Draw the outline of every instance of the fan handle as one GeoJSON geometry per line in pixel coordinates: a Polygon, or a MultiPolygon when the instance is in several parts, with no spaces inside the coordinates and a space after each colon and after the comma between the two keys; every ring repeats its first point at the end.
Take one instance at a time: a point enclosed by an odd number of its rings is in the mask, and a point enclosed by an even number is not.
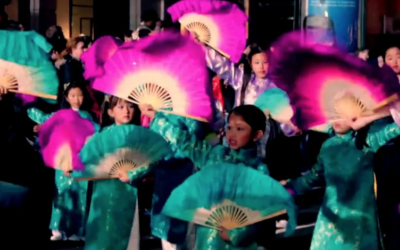
{"type": "Polygon", "coordinates": [[[156,110],[159,112],[168,113],[166,114],[171,114],[184,117],[191,119],[197,120],[202,122],[209,123],[209,121],[204,118],[193,116],[188,115],[184,114],[177,113],[172,111],[160,110],[156,110]]]}
{"type": "Polygon", "coordinates": [[[243,226],[243,227],[246,226],[258,223],[259,222],[270,219],[283,215],[287,213],[287,210],[285,209],[280,211],[279,211],[265,217],[263,217],[257,220],[253,221],[250,222],[252,223],[245,223],[243,226]]]}
{"type": "Polygon", "coordinates": [[[85,178],[74,178],[74,181],[92,181],[105,180],[118,179],[118,177],[87,177],[85,178]]]}
{"type": "MultiPolygon", "coordinates": [[[[207,42],[199,41],[202,43],[208,46],[219,53],[223,56],[229,59],[230,59],[230,56],[222,51],[216,48],[215,48],[208,43],[207,42]]],[[[182,35],[186,35],[189,31],[190,34],[190,30],[186,29],[186,27],[181,24],[181,33],[182,35]]]]}
{"type": "Polygon", "coordinates": [[[10,92],[22,94],[30,95],[43,98],[48,99],[57,100],[57,96],[56,95],[52,95],[40,93],[35,92],[23,91],[16,90],[10,89],[7,90],[10,92]]]}
{"type": "MultiPolygon", "coordinates": [[[[250,223],[246,223],[244,224],[239,228],[255,224],[262,221],[270,219],[283,215],[287,213],[287,210],[285,209],[283,210],[282,210],[267,216],[254,221],[251,221],[250,223]]],[[[205,224],[201,224],[201,226],[203,226],[217,230],[220,230],[220,228],[210,225],[205,224]]]]}
{"type": "Polygon", "coordinates": [[[399,99],[399,97],[397,93],[392,95],[391,96],[377,104],[372,110],[369,110],[363,113],[363,116],[368,116],[373,114],[378,110],[394,102],[399,99]]]}

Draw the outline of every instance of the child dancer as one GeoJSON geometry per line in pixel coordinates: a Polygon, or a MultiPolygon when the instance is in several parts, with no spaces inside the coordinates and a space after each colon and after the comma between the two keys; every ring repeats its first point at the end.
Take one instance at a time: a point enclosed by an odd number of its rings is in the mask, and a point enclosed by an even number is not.
{"type": "MultiPolygon", "coordinates": [[[[85,86],[80,82],[74,82],[66,86],[63,96],[62,104],[62,108],[65,109],[71,108],[73,110],[78,112],[82,118],[89,119],[87,120],[93,121],[92,115],[88,112],[87,97],[87,92],[85,86]]],[[[34,127],[34,131],[37,132],[40,130],[40,124],[44,123],[48,119],[55,113],[47,114],[36,108],[29,108],[27,111],[29,118],[38,124],[34,127]]],[[[99,128],[97,124],[96,123],[96,127],[99,128]]]]}
{"type": "MultiPolygon", "coordinates": [[[[163,250],[177,250],[182,249],[187,235],[188,223],[165,216],[162,212],[163,207],[174,189],[185,181],[190,176],[194,173],[195,167],[192,161],[175,146],[171,145],[174,154],[161,161],[154,169],[155,180],[151,219],[151,230],[153,235],[161,239],[163,250]]],[[[202,138],[204,135],[203,124],[195,120],[169,114],[167,116],[170,122],[184,131],[202,138]]]]}
{"type": "Polygon", "coordinates": [[[392,46],[385,51],[385,56],[384,60],[387,65],[393,69],[399,79],[399,83],[400,81],[400,47],[394,46],[392,46]]]}
{"type": "MultiPolygon", "coordinates": [[[[139,250],[139,237],[137,195],[137,189],[132,186],[115,179],[115,180],[94,181],[93,191],[90,211],[87,226],[87,235],[86,239],[85,250],[113,249],[114,250],[139,250]],[[132,229],[133,224],[135,226],[133,231],[132,229]]],[[[114,126],[122,126],[135,123],[139,126],[140,118],[140,114],[135,105],[116,97],[107,97],[108,101],[108,108],[104,108],[103,113],[105,111],[114,124],[104,128],[104,131],[114,126]]],[[[121,176],[121,181],[128,182],[141,178],[144,173],[141,171],[132,171],[127,175],[121,176]]],[[[101,119],[107,124],[106,119],[101,119]]]]}
{"type": "Polygon", "coordinates": [[[287,188],[297,195],[303,194],[315,186],[326,183],[325,199],[320,210],[314,232],[311,249],[319,249],[330,250],[379,249],[378,226],[377,222],[374,189],[374,176],[372,160],[375,152],[390,140],[400,135],[400,128],[394,123],[385,126],[377,132],[368,132],[366,125],[386,115],[387,111],[368,117],[358,118],[355,122],[343,115],[344,120],[333,124],[335,136],[325,141],[321,148],[317,162],[309,173],[299,178],[281,184],[287,184],[287,188]]]}
{"type": "MultiPolygon", "coordinates": [[[[183,130],[170,121],[169,117],[161,113],[156,113],[149,105],[140,105],[141,112],[154,120],[151,123],[150,128],[164,136],[170,143],[174,147],[178,148],[184,155],[192,160],[198,168],[203,168],[212,163],[220,162],[241,163],[259,170],[261,173],[268,174],[267,166],[257,156],[256,142],[262,137],[265,130],[266,120],[264,113],[253,105],[247,105],[239,106],[232,110],[228,118],[229,124],[227,128],[226,135],[229,147],[225,147],[221,145],[212,146],[205,141],[200,140],[188,131],[183,130]]],[[[242,249],[258,249],[255,240],[255,227],[251,226],[229,231],[222,229],[219,231],[201,226],[198,226],[196,236],[196,250],[211,249],[233,249],[237,250],[242,249]]]]}
{"type": "MultiPolygon", "coordinates": [[[[235,92],[235,102],[234,106],[237,106],[245,104],[253,104],[258,96],[266,90],[272,88],[277,87],[267,78],[269,66],[268,53],[257,46],[247,48],[247,56],[248,62],[237,67],[228,59],[224,57],[214,50],[208,47],[207,46],[206,55],[207,66],[221,78],[225,80],[228,84],[234,88],[235,92]]],[[[266,125],[266,132],[263,138],[260,139],[258,149],[258,155],[261,157],[265,157],[265,150],[269,134],[269,122],[266,125]]],[[[280,126],[284,134],[288,136],[293,136],[298,132],[295,128],[288,124],[281,124],[280,126]]]]}
{"type": "MultiPolygon", "coordinates": [[[[55,177],[55,182],[57,190],[53,201],[52,218],[51,216],[50,228],[52,231],[52,235],[50,239],[53,241],[64,240],[69,239],[67,240],[75,241],[84,240],[85,233],[86,213],[87,192],[88,188],[88,182],[75,182],[71,177],[71,172],[64,172],[60,170],[56,170],[55,177]]],[[[78,84],[80,83],[73,83],[68,86],[64,93],[64,107],[73,109],[80,114],[82,118],[92,120],[91,116],[88,111],[81,109],[85,106],[84,91],[85,89],[78,84]]],[[[41,111],[35,108],[30,108],[28,111],[28,115],[31,119],[39,124],[34,127],[34,131],[37,132],[40,130],[40,125],[52,116],[54,114],[45,114],[41,111]]]]}

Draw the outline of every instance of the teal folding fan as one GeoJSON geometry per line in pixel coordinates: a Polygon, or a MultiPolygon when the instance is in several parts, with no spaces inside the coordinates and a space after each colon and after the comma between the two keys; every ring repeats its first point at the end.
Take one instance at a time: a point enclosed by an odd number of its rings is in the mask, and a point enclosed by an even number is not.
{"type": "Polygon", "coordinates": [[[224,163],[217,164],[208,166],[189,178],[181,185],[173,191],[170,197],[163,208],[163,213],[168,216],[200,225],[216,229],[224,228],[228,230],[247,226],[287,213],[289,217],[289,221],[287,227],[287,234],[293,233],[296,226],[296,217],[294,201],[292,197],[281,184],[270,177],[259,172],[249,167],[224,163]]]}
{"type": "Polygon", "coordinates": [[[122,172],[127,172],[141,168],[148,168],[149,164],[162,159],[172,153],[169,145],[162,136],[144,127],[132,125],[123,125],[117,126],[115,125],[95,135],[87,141],[79,155],[85,167],[84,171],[80,173],[80,178],[77,180],[94,180],[118,178],[122,172]]]}

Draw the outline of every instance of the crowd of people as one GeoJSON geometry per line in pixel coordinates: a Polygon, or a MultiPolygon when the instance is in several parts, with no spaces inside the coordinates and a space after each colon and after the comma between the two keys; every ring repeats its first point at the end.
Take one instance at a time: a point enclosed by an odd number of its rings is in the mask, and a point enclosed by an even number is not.
{"type": "MultiPolygon", "coordinates": [[[[400,192],[399,177],[400,129],[396,122],[396,113],[384,118],[381,114],[367,118],[334,123],[330,133],[301,131],[291,124],[283,123],[268,116],[254,104],[259,96],[266,90],[277,87],[269,77],[270,56],[275,48],[248,42],[240,63],[234,63],[212,48],[205,46],[206,60],[215,97],[214,122],[210,125],[196,120],[155,111],[150,105],[133,103],[92,89],[90,79],[84,77],[85,67],[80,58],[93,44],[92,38],[83,35],[66,40],[60,26],[51,26],[44,35],[52,48],[48,55],[58,73],[59,85],[56,103],[50,103],[38,98],[29,103],[0,84],[0,146],[2,158],[0,181],[30,188],[28,193],[13,191],[7,198],[12,204],[12,197],[20,196],[23,203],[17,213],[23,215],[9,223],[2,231],[15,244],[35,243],[39,248],[49,241],[85,241],[85,250],[107,249],[140,249],[140,238],[138,194],[139,202],[151,200],[151,235],[161,239],[163,249],[275,249],[274,241],[277,222],[289,219],[284,216],[267,221],[257,228],[247,227],[235,230],[215,229],[199,226],[195,230],[187,222],[170,218],[161,212],[172,191],[197,171],[213,164],[225,163],[244,164],[278,181],[294,196],[300,196],[315,187],[326,186],[326,192],[312,240],[311,249],[375,250],[400,248],[400,192]],[[119,175],[119,179],[81,182],[73,180],[74,173],[47,168],[43,162],[37,138],[45,122],[60,109],[76,110],[81,117],[92,122],[99,133],[127,124],[148,127],[164,137],[175,153],[144,172],[134,171],[119,175]],[[344,198],[330,184],[337,179],[344,181],[342,192],[353,193],[344,198]],[[141,183],[151,178],[154,182],[153,193],[140,191],[141,183]],[[373,193],[374,174],[378,189],[373,193]]],[[[143,14],[141,26],[135,31],[128,30],[116,40],[128,44],[161,31],[164,27],[153,11],[143,14]]],[[[366,49],[358,50],[357,56],[378,68],[387,65],[394,71],[400,81],[400,45],[390,45],[378,59],[370,58],[366,49]]],[[[9,32],[24,32],[22,26],[10,21],[9,32]]],[[[4,204],[2,220],[7,221],[12,217],[4,204]]],[[[20,249],[7,245],[4,249],[20,249]]],[[[11,187],[4,184],[1,191],[11,187]]]]}

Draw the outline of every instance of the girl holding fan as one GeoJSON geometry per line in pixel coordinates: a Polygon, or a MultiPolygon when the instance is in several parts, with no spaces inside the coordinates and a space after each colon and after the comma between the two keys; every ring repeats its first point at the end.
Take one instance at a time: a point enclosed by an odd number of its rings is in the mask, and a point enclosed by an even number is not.
{"type": "MultiPolygon", "coordinates": [[[[229,147],[225,147],[220,145],[212,146],[205,141],[199,140],[196,136],[180,128],[172,123],[168,117],[161,113],[157,113],[148,105],[140,105],[141,113],[153,119],[150,125],[150,128],[163,136],[172,146],[177,148],[187,157],[192,160],[197,167],[202,168],[212,163],[224,162],[241,163],[254,168],[264,174],[268,174],[268,168],[257,156],[256,142],[262,137],[265,130],[266,118],[263,112],[254,106],[250,105],[245,105],[237,107],[231,112],[228,118],[229,122],[226,133],[229,147]]],[[[254,226],[228,231],[223,229],[219,232],[216,230],[200,226],[198,226],[196,236],[196,249],[200,250],[207,249],[258,249],[255,240],[256,232],[254,226]]]]}

